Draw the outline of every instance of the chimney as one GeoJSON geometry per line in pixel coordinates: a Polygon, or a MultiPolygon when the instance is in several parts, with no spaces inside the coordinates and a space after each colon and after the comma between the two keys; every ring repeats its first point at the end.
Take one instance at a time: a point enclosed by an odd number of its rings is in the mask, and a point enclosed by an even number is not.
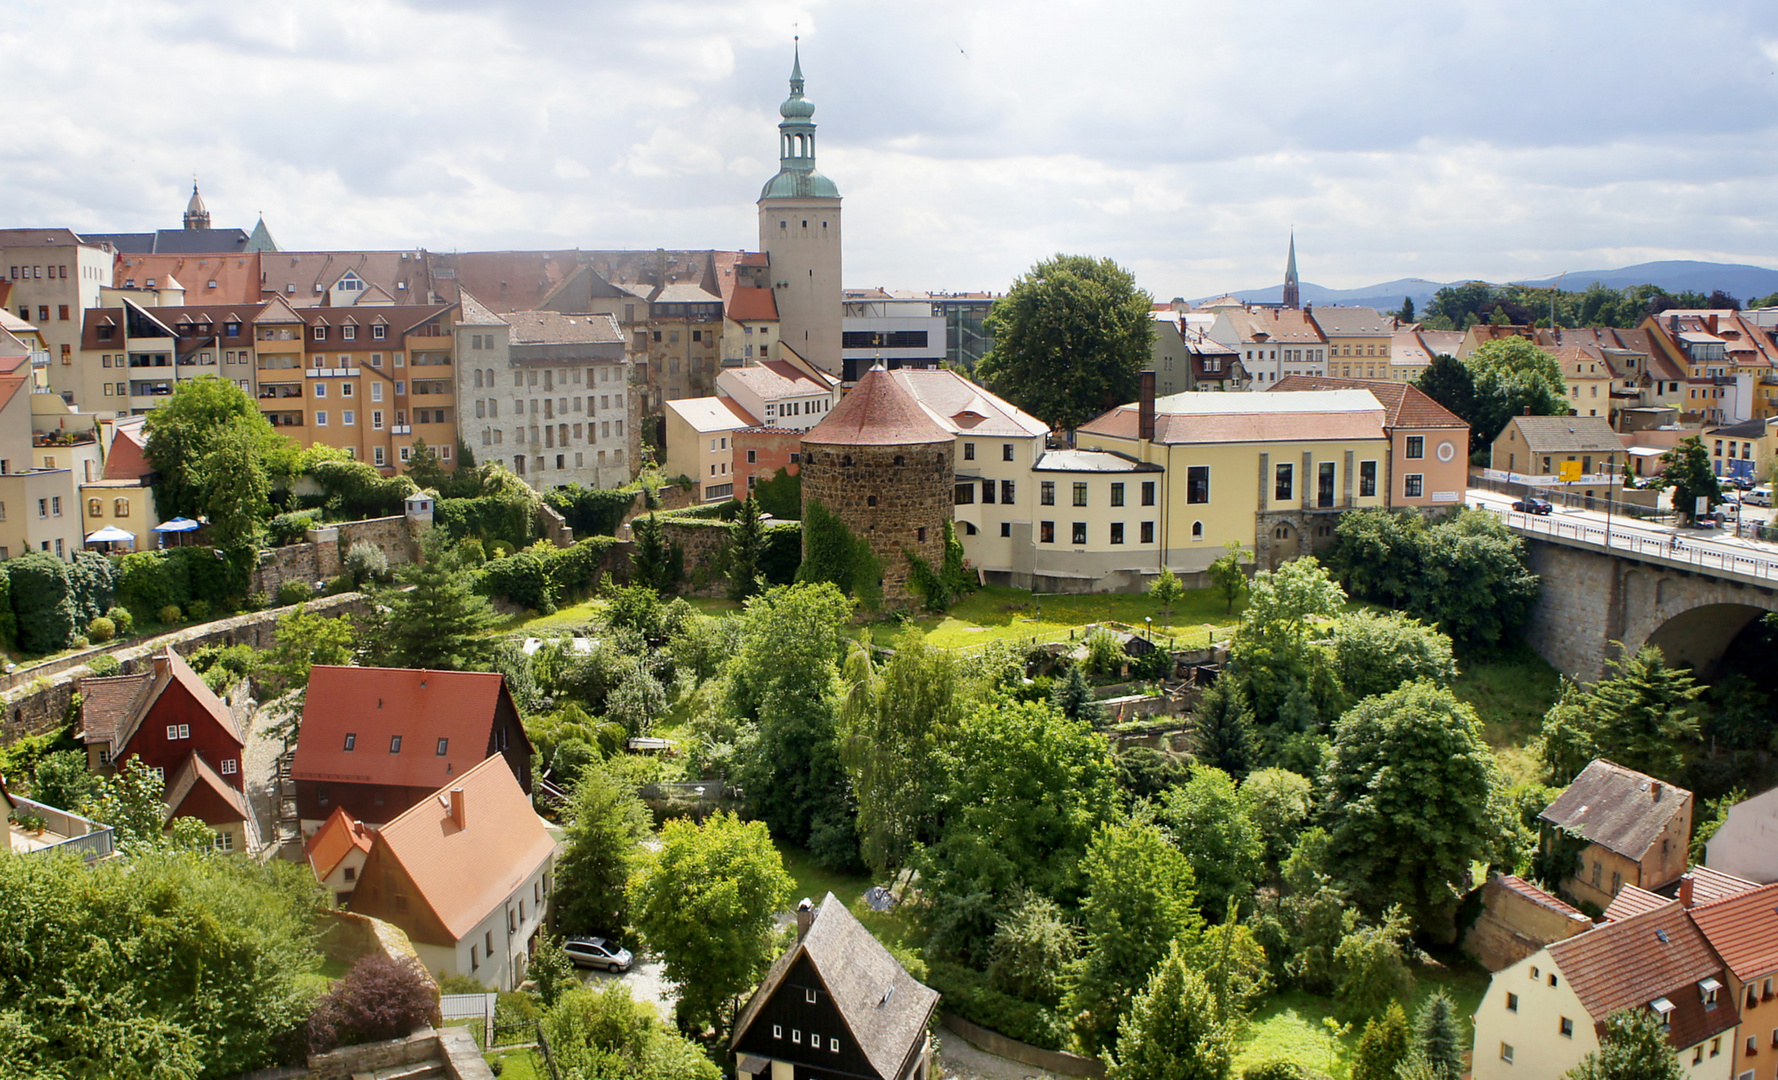
{"type": "Polygon", "coordinates": [[[152,655],[153,674],[158,678],[166,676],[170,673],[171,657],[171,650],[170,645],[165,651],[152,655]]]}
{"type": "Polygon", "coordinates": [[[450,788],[449,797],[449,810],[452,821],[461,829],[466,827],[466,815],[465,792],[461,787],[450,788]]]}
{"type": "Polygon", "coordinates": [[[1678,334],[1680,329],[1680,315],[1669,313],[1669,329],[1672,334],[1678,334]]]}
{"type": "Polygon", "coordinates": [[[1690,909],[1693,905],[1694,893],[1694,879],[1693,874],[1689,872],[1681,876],[1679,884],[1678,898],[1684,908],[1690,909]]]}
{"type": "Polygon", "coordinates": [[[803,940],[807,935],[814,919],[814,907],[811,900],[806,897],[799,902],[796,914],[797,936],[799,942],[803,940]]]}
{"type": "Polygon", "coordinates": [[[1652,801],[1659,802],[1662,794],[1663,786],[1661,781],[1656,780],[1651,782],[1650,788],[1652,801]]]}
{"type": "Polygon", "coordinates": [[[1143,371],[1139,377],[1138,420],[1139,425],[1138,436],[1141,440],[1152,441],[1155,434],[1155,407],[1156,373],[1152,371],[1143,371]]]}
{"type": "Polygon", "coordinates": [[[1709,334],[1715,335],[1718,333],[1719,319],[1718,314],[1711,313],[1706,316],[1706,323],[1709,334]]]}

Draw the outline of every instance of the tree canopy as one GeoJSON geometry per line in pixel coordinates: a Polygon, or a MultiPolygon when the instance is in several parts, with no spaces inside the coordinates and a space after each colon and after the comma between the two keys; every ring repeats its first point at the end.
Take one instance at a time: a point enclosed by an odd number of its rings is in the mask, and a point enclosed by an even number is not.
{"type": "Polygon", "coordinates": [[[1115,406],[1135,400],[1139,374],[1150,360],[1153,334],[1151,295],[1137,287],[1133,275],[1107,258],[1061,255],[1039,263],[1016,281],[1006,296],[995,301],[984,326],[996,344],[977,366],[976,374],[983,384],[1056,428],[1072,429],[1115,406]]]}
{"type": "Polygon", "coordinates": [[[230,500],[258,491],[258,503],[263,503],[265,486],[274,478],[287,478],[294,469],[298,452],[293,441],[275,431],[260,410],[256,401],[232,381],[209,374],[179,383],[167,403],[149,412],[144,424],[147,435],[145,454],[155,471],[154,495],[157,513],[163,520],[184,516],[231,520],[239,513],[230,500]]]}
{"type": "Polygon", "coordinates": [[[1707,507],[1713,507],[1723,501],[1720,482],[1713,472],[1709,455],[1700,437],[1694,436],[1685,439],[1661,456],[1663,478],[1674,487],[1673,508],[1688,519],[1698,518],[1696,505],[1699,498],[1708,499],[1707,507]]]}
{"type": "Polygon", "coordinates": [[[1475,391],[1474,416],[1463,417],[1471,423],[1472,451],[1490,445],[1513,417],[1527,413],[1539,416],[1562,416],[1568,413],[1567,384],[1553,355],[1524,338],[1515,336],[1491,340],[1479,346],[1463,360],[1473,377],[1475,391]]]}

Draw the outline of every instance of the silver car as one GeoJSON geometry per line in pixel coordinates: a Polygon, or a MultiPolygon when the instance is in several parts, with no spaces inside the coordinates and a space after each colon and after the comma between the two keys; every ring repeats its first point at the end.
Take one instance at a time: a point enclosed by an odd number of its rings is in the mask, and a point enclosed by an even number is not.
{"type": "Polygon", "coordinates": [[[563,945],[564,950],[576,967],[599,968],[614,972],[627,971],[632,965],[633,953],[603,938],[593,937],[574,937],[566,940],[563,945]]]}

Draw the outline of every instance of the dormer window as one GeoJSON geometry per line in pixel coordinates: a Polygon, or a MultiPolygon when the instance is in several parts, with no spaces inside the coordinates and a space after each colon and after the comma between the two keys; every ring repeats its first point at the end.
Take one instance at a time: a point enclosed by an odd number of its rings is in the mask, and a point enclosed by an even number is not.
{"type": "Polygon", "coordinates": [[[1650,1002],[1649,1006],[1659,1017],[1661,1027],[1663,1031],[1670,1029],[1671,1020],[1675,1007],[1666,997],[1660,997],[1650,1002]]]}
{"type": "Polygon", "coordinates": [[[323,341],[327,339],[327,327],[323,326],[314,326],[312,335],[314,340],[319,341],[323,341]]]}
{"type": "Polygon", "coordinates": [[[1712,1009],[1717,1005],[1721,984],[1713,978],[1707,978],[1699,982],[1700,996],[1705,1009],[1712,1009]]]}
{"type": "Polygon", "coordinates": [[[396,735],[391,737],[389,753],[393,754],[397,754],[401,751],[402,736],[396,735]]]}
{"type": "Polygon", "coordinates": [[[344,751],[349,752],[355,750],[356,733],[345,733],[344,742],[344,751]]]}

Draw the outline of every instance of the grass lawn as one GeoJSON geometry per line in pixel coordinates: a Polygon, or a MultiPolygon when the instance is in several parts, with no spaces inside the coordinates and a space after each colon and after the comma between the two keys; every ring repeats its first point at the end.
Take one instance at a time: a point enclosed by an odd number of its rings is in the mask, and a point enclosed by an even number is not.
{"type": "Polygon", "coordinates": [[[502,1062],[502,1070],[500,1074],[502,1080],[543,1080],[548,1074],[537,1051],[529,1049],[502,1051],[485,1055],[487,1061],[491,1064],[496,1061],[502,1062]]]}
{"type": "Polygon", "coordinates": [[[597,619],[604,611],[605,601],[596,598],[559,608],[553,615],[527,615],[522,613],[511,618],[496,628],[500,632],[510,633],[522,631],[531,636],[540,636],[579,628],[597,619]]]}
{"type": "MultiPolygon", "coordinates": [[[[1350,1062],[1363,1026],[1355,1023],[1333,1046],[1333,1065],[1329,1068],[1329,1040],[1324,1018],[1336,1018],[1333,1000],[1296,989],[1268,997],[1239,1037],[1232,1075],[1239,1075],[1246,1067],[1270,1060],[1292,1060],[1343,1080],[1349,1075],[1350,1062]]],[[[1453,963],[1463,967],[1416,969],[1417,979],[1413,1003],[1405,1007],[1411,1020],[1421,1002],[1441,986],[1452,997],[1457,1015],[1461,1018],[1460,1043],[1467,1046],[1473,1037],[1469,1023],[1488,985],[1487,974],[1453,951],[1453,963]]]]}
{"type": "Polygon", "coordinates": [[[1521,640],[1504,653],[1486,660],[1459,661],[1462,672],[1453,685],[1454,693],[1475,708],[1484,725],[1484,739],[1493,747],[1509,779],[1535,781],[1541,777],[1542,767],[1525,748],[1540,729],[1542,717],[1560,694],[1560,674],[1521,640]]]}
{"type": "Polygon", "coordinates": [[[779,849],[787,871],[795,883],[792,905],[807,897],[818,903],[830,891],[850,908],[873,883],[868,876],[837,874],[820,867],[806,851],[781,843],[779,849]]]}
{"type": "MultiPolygon", "coordinates": [[[[925,632],[929,642],[939,647],[956,648],[998,640],[1031,638],[1038,635],[1063,636],[1072,628],[1101,621],[1115,621],[1143,627],[1145,617],[1152,618],[1156,636],[1165,634],[1168,620],[1158,603],[1145,594],[1038,595],[1035,599],[1030,591],[1000,586],[986,586],[957,604],[945,616],[930,616],[910,622],[925,632]]],[[[1221,596],[1209,589],[1189,590],[1171,612],[1172,632],[1179,648],[1201,645],[1207,640],[1206,626],[1229,627],[1237,621],[1241,605],[1231,617],[1221,596]]],[[[904,628],[893,620],[872,624],[870,632],[875,643],[888,645],[904,628]]]]}

